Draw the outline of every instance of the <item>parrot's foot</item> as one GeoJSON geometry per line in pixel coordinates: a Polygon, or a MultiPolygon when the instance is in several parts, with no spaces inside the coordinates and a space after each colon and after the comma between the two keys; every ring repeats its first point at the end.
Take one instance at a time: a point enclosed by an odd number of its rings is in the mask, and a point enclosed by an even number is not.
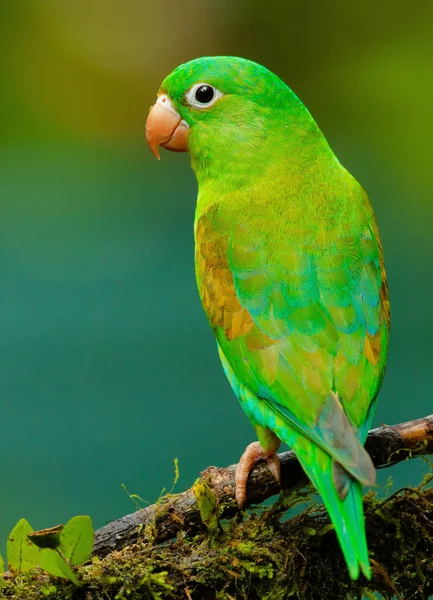
{"type": "Polygon", "coordinates": [[[262,460],[266,461],[271,472],[278,484],[281,484],[280,471],[280,462],[277,453],[280,444],[280,440],[275,435],[275,441],[271,446],[265,449],[261,446],[260,442],[254,442],[248,445],[241,458],[237,466],[235,477],[236,490],[235,494],[237,503],[240,510],[242,510],[246,499],[246,495],[247,481],[250,473],[257,461],[262,460]]]}

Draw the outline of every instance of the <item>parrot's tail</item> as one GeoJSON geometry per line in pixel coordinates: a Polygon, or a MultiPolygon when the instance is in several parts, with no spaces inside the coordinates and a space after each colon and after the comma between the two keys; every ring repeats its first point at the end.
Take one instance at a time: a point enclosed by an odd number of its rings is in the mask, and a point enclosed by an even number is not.
{"type": "Polygon", "coordinates": [[[304,436],[298,435],[295,448],[297,456],[307,474],[321,495],[332,521],[348,567],[351,578],[355,580],[359,577],[360,569],[367,578],[371,580],[371,571],[368,554],[364,521],[362,497],[362,487],[360,483],[347,474],[346,494],[343,501],[337,492],[333,478],[333,459],[326,453],[304,436]]]}

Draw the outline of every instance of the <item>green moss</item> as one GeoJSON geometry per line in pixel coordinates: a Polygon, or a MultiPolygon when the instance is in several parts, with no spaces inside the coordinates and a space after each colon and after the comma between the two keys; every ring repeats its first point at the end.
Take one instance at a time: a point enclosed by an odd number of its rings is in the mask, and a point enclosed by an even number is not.
{"type": "Polygon", "coordinates": [[[374,577],[370,583],[364,579],[354,582],[349,579],[343,558],[325,510],[317,505],[310,505],[308,509],[291,519],[282,521],[286,509],[307,498],[307,491],[284,495],[272,507],[252,509],[243,519],[236,518],[222,523],[223,532],[213,537],[204,527],[202,533],[193,537],[183,535],[173,542],[159,545],[141,541],[101,559],[93,558],[91,562],[76,569],[82,584],[79,588],[43,573],[3,580],[0,597],[16,600],[160,600],[164,599],[201,600],[281,600],[289,599],[322,600],[376,598],[378,593],[385,599],[424,599],[433,594],[433,489],[429,480],[417,489],[405,489],[381,501],[372,492],[365,496],[366,523],[374,577]]]}

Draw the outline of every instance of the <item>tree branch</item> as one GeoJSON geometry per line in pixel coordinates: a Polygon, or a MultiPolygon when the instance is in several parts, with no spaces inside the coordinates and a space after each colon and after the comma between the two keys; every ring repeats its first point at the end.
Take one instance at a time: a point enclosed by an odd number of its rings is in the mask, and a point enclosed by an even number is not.
{"type": "MultiPolygon", "coordinates": [[[[95,535],[94,554],[102,556],[131,544],[136,541],[140,532],[146,536],[145,527],[151,526],[153,542],[158,543],[175,538],[182,530],[194,533],[202,527],[200,513],[193,491],[190,489],[180,494],[169,496],[158,503],[120,518],[106,525],[97,531],[95,535]]],[[[424,418],[392,426],[383,426],[369,432],[366,447],[377,468],[386,468],[404,460],[433,453],[433,414],[424,418]]],[[[201,474],[201,480],[207,483],[218,500],[222,517],[227,518],[235,515],[238,511],[234,498],[236,464],[225,468],[209,467],[201,474]]],[[[247,505],[260,503],[281,491],[264,463],[259,463],[249,477],[247,505]]],[[[306,485],[308,481],[292,450],[280,454],[282,482],[283,489],[288,490],[295,489],[306,485]]]]}

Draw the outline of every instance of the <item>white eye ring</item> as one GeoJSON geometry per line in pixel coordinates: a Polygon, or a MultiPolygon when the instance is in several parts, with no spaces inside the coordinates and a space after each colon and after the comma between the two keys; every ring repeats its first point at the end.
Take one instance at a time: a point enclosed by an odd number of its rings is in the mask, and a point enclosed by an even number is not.
{"type": "MultiPolygon", "coordinates": [[[[185,97],[188,104],[193,107],[199,109],[205,109],[213,105],[223,94],[213,86],[206,83],[202,82],[196,84],[187,92],[185,97]],[[212,90],[213,94],[207,102],[200,101],[196,96],[199,89],[205,87],[208,89],[206,91],[212,90]]],[[[206,97],[205,90],[202,90],[204,98],[206,97]]]]}

